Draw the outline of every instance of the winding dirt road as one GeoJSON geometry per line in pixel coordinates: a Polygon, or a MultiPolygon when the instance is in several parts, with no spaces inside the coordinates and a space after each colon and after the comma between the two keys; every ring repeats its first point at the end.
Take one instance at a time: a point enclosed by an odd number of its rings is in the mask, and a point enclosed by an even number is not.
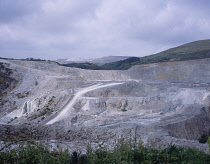
{"type": "Polygon", "coordinates": [[[106,84],[101,83],[94,85],[84,88],[80,89],[82,90],[77,91],[75,95],[71,101],[67,104],[57,116],[48,122],[47,121],[46,125],[50,125],[60,120],[64,119],[71,109],[72,107],[79,98],[86,93],[97,89],[113,86],[123,84],[121,83],[112,83],[106,84]]]}

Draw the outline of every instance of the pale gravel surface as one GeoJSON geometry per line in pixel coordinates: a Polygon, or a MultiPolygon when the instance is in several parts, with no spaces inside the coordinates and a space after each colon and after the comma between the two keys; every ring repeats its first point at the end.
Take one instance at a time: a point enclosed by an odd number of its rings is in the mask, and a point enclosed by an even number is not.
{"type": "Polygon", "coordinates": [[[4,99],[9,102],[0,109],[4,116],[0,118],[0,124],[4,124],[17,125],[21,125],[29,123],[40,126],[40,133],[44,135],[43,137],[54,139],[67,137],[74,138],[69,144],[72,148],[77,142],[86,143],[90,140],[94,140],[97,135],[109,137],[111,143],[114,139],[110,134],[129,136],[131,130],[133,131],[138,126],[137,135],[148,145],[157,147],[169,144],[187,145],[207,151],[207,145],[200,145],[197,140],[199,136],[207,132],[210,128],[210,59],[194,61],[174,62],[137,66],[125,71],[95,71],[72,68],[60,67],[56,63],[48,62],[6,61],[1,59],[0,62],[6,63],[10,64],[10,68],[17,71],[19,82],[15,89],[10,92],[4,99]],[[28,119],[47,107],[52,110],[51,115],[37,118],[33,120],[28,119]],[[27,96],[19,98],[16,94],[30,92],[27,96]],[[10,111],[11,104],[15,102],[16,110],[10,111]],[[81,134],[80,133],[81,129],[87,130],[89,135],[81,134]],[[9,121],[17,117],[14,121],[9,121]],[[66,133],[69,131],[73,133],[66,133]]]}
{"type": "Polygon", "coordinates": [[[110,86],[119,85],[123,83],[116,83],[104,84],[100,83],[86,88],[84,88],[78,91],[77,92],[73,98],[62,110],[59,114],[58,116],[57,116],[53,119],[46,123],[48,125],[52,124],[56,122],[65,118],[67,114],[71,112],[71,109],[72,107],[79,98],[86,93],[92,91],[92,90],[96,90],[102,88],[108,87],[110,86]]]}

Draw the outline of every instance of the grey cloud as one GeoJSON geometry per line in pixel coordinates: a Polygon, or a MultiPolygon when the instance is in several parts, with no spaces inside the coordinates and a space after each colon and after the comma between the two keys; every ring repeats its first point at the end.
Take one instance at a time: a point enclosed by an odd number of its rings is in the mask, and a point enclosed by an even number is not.
{"type": "Polygon", "coordinates": [[[0,55],[17,57],[21,58],[21,56],[50,58],[49,59],[77,57],[90,58],[111,55],[121,55],[140,56],[149,55],[166,49],[175,46],[195,40],[209,38],[210,32],[210,20],[208,19],[209,9],[206,7],[210,2],[204,0],[199,1],[179,0],[149,0],[145,1],[141,0],[92,0],[88,1],[80,0],[75,1],[71,0],[39,0],[35,1],[31,0],[19,0],[15,1],[9,0],[0,0],[0,5],[4,4],[4,10],[0,11],[0,55]]]}
{"type": "Polygon", "coordinates": [[[19,19],[24,16],[33,12],[34,12],[34,10],[38,9],[41,1],[39,0],[31,1],[33,0],[0,0],[0,23],[7,23],[12,21],[16,21],[14,20],[19,19]]]}

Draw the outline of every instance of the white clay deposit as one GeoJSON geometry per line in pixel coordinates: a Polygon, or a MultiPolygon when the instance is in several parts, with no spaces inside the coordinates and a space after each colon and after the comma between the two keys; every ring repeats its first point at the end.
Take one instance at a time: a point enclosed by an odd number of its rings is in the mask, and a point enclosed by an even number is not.
{"type": "Polygon", "coordinates": [[[135,66],[128,70],[121,71],[87,70],[63,67],[51,62],[41,62],[14,60],[2,60],[1,58],[0,62],[9,64],[8,68],[14,70],[14,77],[19,80],[15,88],[2,98],[0,121],[1,126],[14,126],[14,135],[18,134],[19,130],[27,135],[32,133],[36,139],[46,140],[44,139],[67,141],[73,145],[78,142],[85,145],[89,141],[95,142],[98,136],[105,137],[114,142],[117,136],[129,137],[135,134],[138,138],[143,140],[145,145],[155,147],[163,147],[171,144],[192,146],[202,150],[207,151],[207,145],[198,143],[198,137],[209,132],[210,127],[210,59],[175,62],[168,62],[164,63],[135,66]]]}

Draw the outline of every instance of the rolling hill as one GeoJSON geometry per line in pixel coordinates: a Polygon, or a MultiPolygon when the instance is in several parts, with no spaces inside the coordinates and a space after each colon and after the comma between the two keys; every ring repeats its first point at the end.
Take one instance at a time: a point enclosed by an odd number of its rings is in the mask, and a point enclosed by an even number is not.
{"type": "Polygon", "coordinates": [[[90,63],[86,63],[64,64],[63,66],[73,67],[87,69],[108,70],[125,70],[130,68],[135,65],[147,64],[171,61],[196,60],[194,59],[197,59],[210,58],[210,40],[202,40],[198,41],[192,42],[173,48],[169,49],[165,51],[155,54],[143,57],[133,57],[118,61],[104,64],[99,66],[99,65],[94,64],[90,63]]]}
{"type": "Polygon", "coordinates": [[[141,62],[138,64],[143,64],[160,62],[169,61],[176,61],[189,60],[206,58],[210,58],[210,40],[199,40],[201,41],[197,41],[189,43],[173,48],[170,49],[153,55],[147,56],[141,58],[141,62]]]}
{"type": "Polygon", "coordinates": [[[90,63],[94,64],[101,65],[108,63],[114,62],[126,59],[132,56],[106,56],[104,57],[92,59],[59,59],[54,62],[56,62],[60,64],[64,64],[77,63],[90,63]]]}

